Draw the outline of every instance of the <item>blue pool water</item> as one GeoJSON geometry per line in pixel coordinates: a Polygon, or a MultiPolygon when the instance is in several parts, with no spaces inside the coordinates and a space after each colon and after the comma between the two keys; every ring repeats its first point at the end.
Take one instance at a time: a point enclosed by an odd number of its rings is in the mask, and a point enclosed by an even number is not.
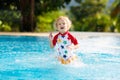
{"type": "Polygon", "coordinates": [[[79,38],[78,40],[80,44],[80,48],[76,50],[76,53],[78,57],[78,59],[75,63],[68,65],[63,65],[58,62],[54,57],[54,50],[49,47],[49,42],[47,37],[25,36],[0,36],[0,80],[120,80],[120,37],[118,36],[91,36],[84,38],[79,38]]]}

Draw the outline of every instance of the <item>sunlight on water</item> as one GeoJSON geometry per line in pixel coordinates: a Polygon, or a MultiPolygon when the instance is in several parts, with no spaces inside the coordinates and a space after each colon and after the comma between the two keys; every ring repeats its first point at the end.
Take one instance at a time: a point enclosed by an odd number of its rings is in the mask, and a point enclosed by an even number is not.
{"type": "Polygon", "coordinates": [[[120,66],[120,37],[107,36],[105,37],[91,36],[87,38],[83,38],[79,39],[80,47],[80,48],[75,51],[75,52],[78,57],[78,59],[74,62],[70,64],[66,65],[60,64],[55,57],[56,53],[55,54],[54,50],[49,47],[49,42],[47,37],[38,37],[18,36],[0,36],[0,80],[119,80],[120,78],[119,74],[120,74],[119,68],[120,66]]]}

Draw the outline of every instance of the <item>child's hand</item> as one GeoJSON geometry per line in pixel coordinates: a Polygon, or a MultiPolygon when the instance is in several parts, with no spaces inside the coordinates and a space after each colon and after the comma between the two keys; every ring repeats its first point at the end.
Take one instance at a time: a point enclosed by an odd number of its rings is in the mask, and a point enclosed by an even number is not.
{"type": "Polygon", "coordinates": [[[53,38],[52,31],[49,35],[50,45],[51,48],[54,48],[53,41],[52,43],[53,38]]]}
{"type": "Polygon", "coordinates": [[[52,31],[49,35],[49,39],[52,41],[53,38],[52,31]]]}

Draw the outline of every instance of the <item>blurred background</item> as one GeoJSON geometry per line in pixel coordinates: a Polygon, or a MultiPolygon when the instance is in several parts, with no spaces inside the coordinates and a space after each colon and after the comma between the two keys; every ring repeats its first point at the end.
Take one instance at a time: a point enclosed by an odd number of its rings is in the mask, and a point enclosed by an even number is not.
{"type": "Polygon", "coordinates": [[[0,0],[0,32],[45,32],[54,31],[53,23],[55,19],[59,16],[68,16],[71,20],[73,24],[72,25],[71,31],[90,32],[120,32],[120,0],[0,0]]]}

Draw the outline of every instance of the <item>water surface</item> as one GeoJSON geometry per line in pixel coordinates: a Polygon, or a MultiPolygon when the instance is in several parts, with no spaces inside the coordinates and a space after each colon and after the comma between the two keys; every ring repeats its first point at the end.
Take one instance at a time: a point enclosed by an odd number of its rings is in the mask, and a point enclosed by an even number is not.
{"type": "Polygon", "coordinates": [[[54,57],[54,50],[49,47],[49,41],[47,37],[26,36],[0,36],[0,80],[119,80],[120,78],[120,69],[119,71],[120,65],[120,37],[116,36],[102,36],[104,37],[98,36],[91,36],[84,38],[80,38],[78,39],[80,46],[80,48],[75,51],[77,56],[78,56],[78,61],[72,64],[68,65],[63,65],[58,62],[54,57]]]}

